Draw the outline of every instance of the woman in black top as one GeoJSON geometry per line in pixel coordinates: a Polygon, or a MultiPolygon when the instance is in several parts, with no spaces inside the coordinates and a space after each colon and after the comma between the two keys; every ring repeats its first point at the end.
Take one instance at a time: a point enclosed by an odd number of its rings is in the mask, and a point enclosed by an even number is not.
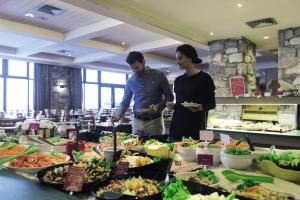
{"type": "Polygon", "coordinates": [[[191,137],[194,139],[199,139],[199,130],[205,130],[207,122],[208,111],[215,108],[215,92],[214,94],[215,87],[214,83],[210,75],[196,68],[196,66],[202,62],[202,60],[198,58],[195,48],[187,44],[183,44],[185,45],[178,46],[176,52],[176,61],[180,68],[185,70],[185,74],[182,75],[176,78],[174,84],[174,89],[176,96],[176,104],[169,102],[167,105],[169,109],[174,109],[174,111],[170,127],[170,132],[169,139],[172,141],[180,141],[184,135],[184,137],[191,137]],[[199,108],[186,108],[180,104],[185,102],[191,102],[201,104],[199,108]]]}

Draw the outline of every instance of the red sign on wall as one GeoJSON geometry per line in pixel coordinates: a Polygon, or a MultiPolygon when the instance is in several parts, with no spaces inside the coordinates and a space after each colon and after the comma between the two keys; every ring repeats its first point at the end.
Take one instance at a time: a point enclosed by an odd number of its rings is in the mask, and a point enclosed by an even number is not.
{"type": "Polygon", "coordinates": [[[245,94],[245,86],[244,77],[230,77],[230,87],[232,96],[240,96],[244,94],[245,94]]]}

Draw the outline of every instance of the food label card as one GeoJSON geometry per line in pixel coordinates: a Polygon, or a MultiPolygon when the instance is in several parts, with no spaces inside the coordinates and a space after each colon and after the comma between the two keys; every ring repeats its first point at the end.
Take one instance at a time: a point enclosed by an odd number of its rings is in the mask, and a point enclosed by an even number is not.
{"type": "Polygon", "coordinates": [[[128,162],[119,162],[117,165],[117,167],[114,174],[117,176],[121,176],[127,173],[128,172],[129,164],[128,162]]]}
{"type": "Polygon", "coordinates": [[[200,130],[200,134],[199,132],[200,136],[200,140],[207,141],[212,141],[213,139],[213,131],[208,131],[200,130]]]}
{"type": "Polygon", "coordinates": [[[212,166],[213,164],[213,155],[209,154],[198,154],[197,157],[197,161],[199,165],[212,166]]]}
{"type": "Polygon", "coordinates": [[[39,130],[39,123],[30,123],[29,126],[29,130],[39,130]]]}
{"type": "Polygon", "coordinates": [[[64,190],[67,191],[79,192],[82,190],[84,174],[85,174],[85,169],[81,167],[71,166],[70,165],[64,182],[64,190]]]}
{"type": "Polygon", "coordinates": [[[230,144],[230,136],[226,134],[220,134],[220,138],[222,143],[226,146],[228,144],[230,144]]]}

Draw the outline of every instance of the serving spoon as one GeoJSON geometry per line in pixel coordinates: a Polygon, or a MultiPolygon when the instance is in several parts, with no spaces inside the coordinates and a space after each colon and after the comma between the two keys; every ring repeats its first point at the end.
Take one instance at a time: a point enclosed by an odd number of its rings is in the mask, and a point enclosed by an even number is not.
{"type": "Polygon", "coordinates": [[[270,183],[274,183],[274,177],[270,176],[259,176],[249,175],[237,173],[232,170],[223,170],[222,173],[225,177],[228,180],[233,182],[236,181],[243,179],[244,180],[249,180],[263,182],[270,183]]]}

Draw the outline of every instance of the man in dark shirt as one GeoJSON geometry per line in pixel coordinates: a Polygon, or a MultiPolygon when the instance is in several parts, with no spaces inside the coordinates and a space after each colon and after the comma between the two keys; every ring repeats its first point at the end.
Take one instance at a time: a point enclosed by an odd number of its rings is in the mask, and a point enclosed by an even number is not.
{"type": "Polygon", "coordinates": [[[134,102],[133,111],[133,117],[132,124],[133,134],[138,134],[139,131],[144,132],[151,134],[164,134],[164,127],[162,115],[161,113],[165,107],[167,101],[173,101],[174,97],[166,76],[161,72],[157,70],[145,66],[145,60],[142,53],[134,51],[128,54],[126,61],[130,66],[134,73],[127,82],[125,89],[125,93],[119,109],[117,113],[119,117],[123,117],[125,113],[129,107],[133,95],[134,102]]]}

